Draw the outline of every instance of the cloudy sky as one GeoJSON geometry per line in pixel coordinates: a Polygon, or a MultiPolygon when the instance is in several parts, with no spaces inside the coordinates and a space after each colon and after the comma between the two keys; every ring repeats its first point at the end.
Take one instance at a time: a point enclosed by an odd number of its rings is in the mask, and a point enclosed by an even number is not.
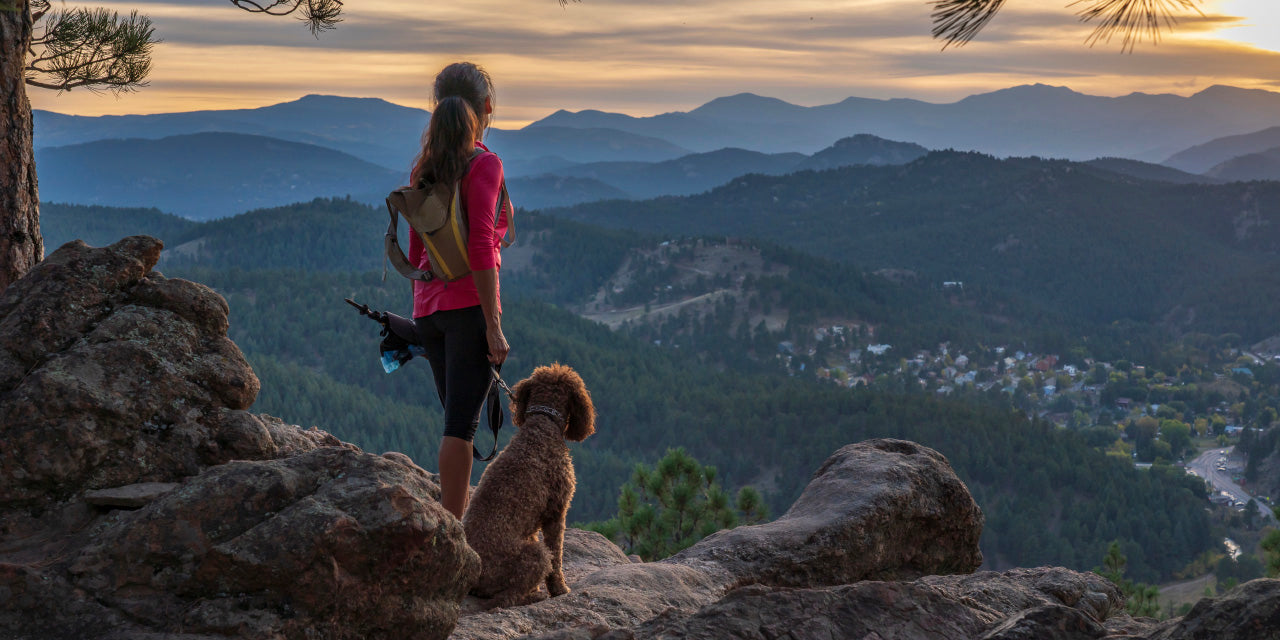
{"type": "Polygon", "coordinates": [[[453,3],[416,0],[348,0],[340,27],[314,38],[298,20],[246,14],[224,0],[137,0],[91,4],[127,13],[135,9],[151,17],[163,42],[156,50],[149,87],[118,97],[77,90],[61,94],[31,88],[35,108],[86,115],[147,113],[264,106],[313,93],[377,98],[428,109],[430,78],[451,60],[468,59],[487,67],[498,86],[498,127],[520,126],[559,109],[598,109],[644,115],[690,109],[716,97],[748,91],[806,105],[833,103],[850,96],[881,98],[908,97],[941,103],[1018,84],[1043,82],[1097,95],[1122,95],[1135,91],[1188,95],[1216,83],[1280,91],[1280,0],[1201,0],[1203,15],[1189,14],[1156,46],[1141,44],[1130,54],[1121,53],[1119,43],[1085,46],[1091,27],[1080,25],[1066,0],[1010,0],[1000,15],[968,46],[944,50],[929,35],[930,5],[922,0],[586,0],[561,7],[556,0],[471,0],[453,3]]]}

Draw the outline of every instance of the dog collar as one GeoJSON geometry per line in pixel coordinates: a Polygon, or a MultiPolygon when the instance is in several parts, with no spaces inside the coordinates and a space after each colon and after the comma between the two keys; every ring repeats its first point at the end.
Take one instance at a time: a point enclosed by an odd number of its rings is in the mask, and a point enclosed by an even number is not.
{"type": "Polygon", "coordinates": [[[560,412],[553,408],[545,405],[531,405],[526,407],[525,412],[527,414],[541,414],[559,422],[564,422],[563,416],[560,412]]]}

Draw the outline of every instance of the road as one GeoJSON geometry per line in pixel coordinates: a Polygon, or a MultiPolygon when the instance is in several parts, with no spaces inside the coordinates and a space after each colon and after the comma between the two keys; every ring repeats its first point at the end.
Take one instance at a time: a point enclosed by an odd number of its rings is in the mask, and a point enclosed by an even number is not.
{"type": "MultiPolygon", "coordinates": [[[[1224,492],[1243,504],[1255,499],[1232,480],[1229,472],[1218,471],[1219,459],[1224,457],[1230,459],[1231,448],[1219,448],[1206,451],[1186,465],[1187,470],[1204,479],[1209,483],[1214,492],[1224,492]]],[[[1265,521],[1270,524],[1276,524],[1276,519],[1270,508],[1263,502],[1258,501],[1258,507],[1265,521]]]]}

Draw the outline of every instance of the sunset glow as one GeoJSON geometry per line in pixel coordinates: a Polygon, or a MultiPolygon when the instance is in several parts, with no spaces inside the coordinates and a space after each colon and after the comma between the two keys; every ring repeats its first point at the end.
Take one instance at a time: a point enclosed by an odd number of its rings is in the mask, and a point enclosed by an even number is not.
{"type": "Polygon", "coordinates": [[[972,44],[944,51],[929,35],[929,4],[906,0],[686,1],[587,0],[561,8],[554,0],[484,0],[426,5],[411,0],[369,0],[348,4],[343,24],[316,39],[296,19],[253,16],[213,0],[167,0],[160,2],[116,2],[95,4],[124,12],[137,9],[153,18],[163,43],[157,47],[149,87],[118,97],[78,90],[61,94],[32,88],[30,93],[34,108],[85,115],[144,113],[255,107],[292,100],[310,93],[382,98],[403,105],[428,108],[430,75],[450,61],[469,58],[489,68],[499,88],[498,127],[517,127],[561,109],[597,109],[643,115],[690,109],[716,97],[748,91],[806,105],[836,102],[850,96],[881,98],[907,97],[943,103],[1014,85],[1042,82],[1102,96],[1134,92],[1191,94],[1214,84],[1280,90],[1280,4],[1272,0],[1220,0],[1203,3],[1204,16],[1188,15],[1158,45],[1140,44],[1132,54],[1121,54],[1118,43],[1085,46],[1090,27],[1078,23],[1072,9],[1050,3],[1012,2],[972,44]]]}

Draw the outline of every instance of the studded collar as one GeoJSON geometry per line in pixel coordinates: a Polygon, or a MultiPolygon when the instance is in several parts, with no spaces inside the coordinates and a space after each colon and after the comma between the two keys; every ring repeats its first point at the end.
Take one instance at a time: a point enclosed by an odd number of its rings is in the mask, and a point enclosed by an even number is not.
{"type": "Polygon", "coordinates": [[[537,405],[530,405],[525,408],[526,415],[531,414],[540,414],[548,417],[562,424],[564,423],[564,416],[557,410],[549,406],[539,404],[537,405]]]}

